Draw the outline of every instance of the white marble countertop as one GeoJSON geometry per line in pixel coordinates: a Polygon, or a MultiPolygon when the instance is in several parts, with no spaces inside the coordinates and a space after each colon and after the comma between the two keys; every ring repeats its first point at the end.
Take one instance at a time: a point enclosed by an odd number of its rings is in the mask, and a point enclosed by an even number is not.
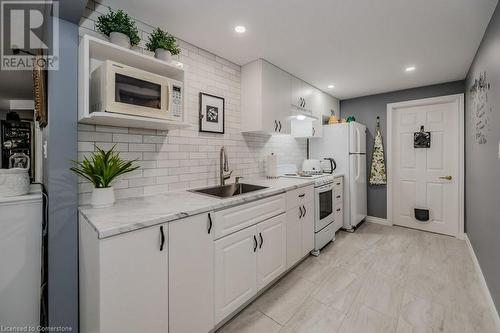
{"type": "Polygon", "coordinates": [[[240,182],[264,186],[269,188],[229,198],[222,199],[201,194],[193,193],[186,190],[173,191],[155,195],[129,198],[117,200],[114,206],[109,208],[93,208],[89,206],[82,206],[78,209],[83,216],[97,232],[100,239],[147,227],[214,210],[218,210],[282,193],[294,189],[314,184],[311,180],[285,178],[272,179],[258,178],[248,178],[240,182]]]}

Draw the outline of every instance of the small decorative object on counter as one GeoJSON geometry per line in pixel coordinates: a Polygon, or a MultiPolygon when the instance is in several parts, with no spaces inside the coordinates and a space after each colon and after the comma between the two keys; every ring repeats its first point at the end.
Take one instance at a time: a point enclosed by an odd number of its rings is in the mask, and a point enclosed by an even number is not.
{"type": "Polygon", "coordinates": [[[384,155],[384,150],[382,136],[380,130],[380,117],[377,116],[377,121],[375,137],[374,145],[372,155],[372,159],[370,175],[369,182],[370,185],[387,185],[387,178],[385,162],[384,155]]]}
{"type": "Polygon", "coordinates": [[[8,197],[24,195],[28,193],[30,188],[30,178],[29,174],[30,164],[30,159],[25,153],[14,153],[9,160],[9,169],[0,169],[0,197],[8,197]]]}
{"type": "Polygon", "coordinates": [[[164,31],[158,27],[149,35],[149,39],[146,45],[147,49],[155,53],[155,58],[165,61],[170,62],[172,55],[177,55],[180,53],[180,49],[177,44],[174,36],[169,33],[164,31]]]}
{"type": "Polygon", "coordinates": [[[139,166],[134,166],[132,161],[126,161],[120,158],[119,153],[114,151],[115,145],[109,151],[105,151],[99,147],[95,146],[96,151],[89,158],[85,157],[83,161],[72,161],[76,166],[69,169],[91,182],[94,186],[92,194],[91,203],[94,208],[103,208],[112,206],[115,201],[114,190],[111,184],[116,178],[122,175],[133,171],[139,168],[139,166]]]}
{"type": "Polygon", "coordinates": [[[331,115],[328,120],[328,124],[337,124],[341,121],[338,120],[340,119],[335,116],[334,110],[331,110],[331,115]]]}
{"type": "Polygon", "coordinates": [[[351,115],[347,117],[346,121],[347,123],[351,122],[355,122],[356,120],[354,116],[351,115]]]}
{"type": "Polygon", "coordinates": [[[129,15],[122,10],[118,10],[115,12],[110,9],[108,14],[104,14],[98,17],[96,27],[100,32],[110,38],[110,42],[123,47],[128,48],[136,45],[140,42],[140,38],[138,32],[135,21],[131,19],[129,15]]]}

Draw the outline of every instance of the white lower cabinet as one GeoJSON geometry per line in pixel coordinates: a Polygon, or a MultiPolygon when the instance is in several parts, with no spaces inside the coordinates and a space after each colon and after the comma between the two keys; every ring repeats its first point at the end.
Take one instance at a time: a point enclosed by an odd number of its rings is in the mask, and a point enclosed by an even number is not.
{"type": "Polygon", "coordinates": [[[257,234],[257,226],[252,226],[215,241],[215,322],[218,323],[238,308],[256,294],[257,290],[257,258],[256,253],[258,245],[257,234]]]}
{"type": "Polygon", "coordinates": [[[286,231],[287,235],[286,256],[287,258],[286,263],[287,269],[291,267],[311,251],[314,247],[314,201],[310,200],[287,210],[286,215],[286,231]]]}
{"type": "Polygon", "coordinates": [[[169,333],[210,332],[214,326],[214,254],[213,227],[208,214],[201,214],[172,222],[169,225],[169,297],[170,305],[169,320],[169,333]]]}
{"type": "Polygon", "coordinates": [[[168,333],[168,269],[167,224],[148,228],[98,240],[97,234],[88,223],[82,222],[80,226],[80,260],[79,264],[80,276],[80,332],[119,333],[154,332],[168,333]]]}
{"type": "Polygon", "coordinates": [[[257,285],[259,290],[266,286],[286,270],[286,214],[282,214],[266,221],[262,222],[257,225],[258,240],[259,242],[257,254],[257,285]]]}

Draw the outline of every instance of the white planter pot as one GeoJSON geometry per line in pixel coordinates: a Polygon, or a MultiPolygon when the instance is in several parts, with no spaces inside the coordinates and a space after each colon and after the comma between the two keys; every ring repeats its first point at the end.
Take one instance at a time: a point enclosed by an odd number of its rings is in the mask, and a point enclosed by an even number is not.
{"type": "Polygon", "coordinates": [[[122,47],[130,49],[131,45],[130,42],[130,38],[126,35],[122,33],[118,32],[111,32],[109,38],[111,43],[118,45],[122,47]]]}
{"type": "Polygon", "coordinates": [[[156,49],[155,52],[155,58],[168,62],[170,62],[172,59],[172,55],[170,51],[163,49],[156,49]]]}
{"type": "Polygon", "coordinates": [[[13,168],[9,169],[0,169],[0,197],[8,197],[24,195],[28,193],[30,189],[30,178],[28,172],[28,168],[13,168]]]}
{"type": "Polygon", "coordinates": [[[104,208],[113,206],[115,202],[115,198],[114,191],[113,187],[110,187],[106,188],[94,188],[92,194],[91,200],[91,204],[93,208],[104,208]]]}

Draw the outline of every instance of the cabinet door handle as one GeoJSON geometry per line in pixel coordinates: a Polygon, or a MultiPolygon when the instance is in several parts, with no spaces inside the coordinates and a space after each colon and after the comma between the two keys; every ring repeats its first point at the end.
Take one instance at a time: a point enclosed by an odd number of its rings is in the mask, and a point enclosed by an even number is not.
{"type": "Polygon", "coordinates": [[[263,245],[263,241],[264,243],[262,233],[259,233],[260,241],[261,241],[259,247],[261,249],[263,245]]]}
{"type": "Polygon", "coordinates": [[[339,208],[335,211],[340,212],[342,210],[339,208]]]}
{"type": "Polygon", "coordinates": [[[211,231],[213,224],[212,220],[211,215],[209,212],[208,214],[209,223],[208,234],[212,233],[211,232],[211,231]]]}
{"type": "Polygon", "coordinates": [[[307,212],[307,211],[304,205],[303,204],[304,216],[305,216],[307,212]]]}
{"type": "Polygon", "coordinates": [[[300,198],[303,198],[305,195],[305,193],[303,193],[297,196],[300,198]]]}
{"type": "Polygon", "coordinates": [[[299,209],[300,213],[299,218],[302,218],[303,216],[302,206],[301,208],[299,205],[299,209]]]}
{"type": "Polygon", "coordinates": [[[312,131],[312,136],[315,136],[315,129],[313,126],[312,131]]]}
{"type": "Polygon", "coordinates": [[[281,121],[278,121],[279,125],[279,130],[278,130],[280,133],[282,128],[281,121]]]}
{"type": "Polygon", "coordinates": [[[306,105],[306,101],[304,98],[303,106],[305,109],[306,105]]]}
{"type": "Polygon", "coordinates": [[[337,198],[338,199],[342,196],[339,195],[335,197],[337,198]]]}
{"type": "Polygon", "coordinates": [[[165,241],[165,237],[164,233],[163,226],[160,226],[160,236],[161,238],[160,251],[163,251],[163,249],[165,241]]]}
{"type": "Polygon", "coordinates": [[[278,128],[278,124],[277,120],[273,120],[275,121],[275,132],[276,132],[278,128]]]}
{"type": "Polygon", "coordinates": [[[257,244],[257,239],[255,235],[253,236],[254,240],[254,247],[253,251],[256,252],[257,246],[258,242],[257,244]]]}

